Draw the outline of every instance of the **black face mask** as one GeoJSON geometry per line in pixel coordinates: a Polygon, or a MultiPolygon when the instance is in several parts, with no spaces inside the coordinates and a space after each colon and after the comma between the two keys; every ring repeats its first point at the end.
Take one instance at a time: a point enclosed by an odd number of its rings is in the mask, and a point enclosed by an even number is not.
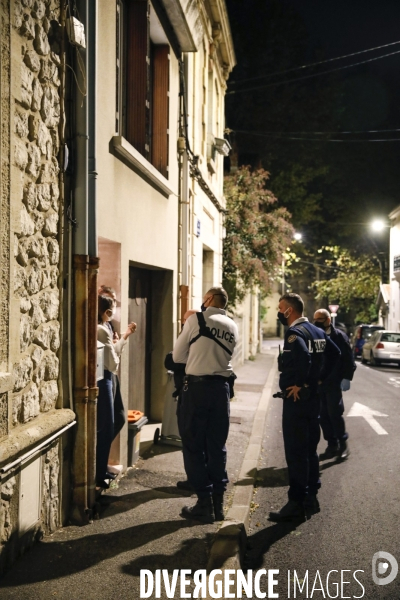
{"type": "Polygon", "coordinates": [[[288,324],[288,319],[289,318],[285,317],[285,314],[281,312],[278,312],[277,315],[278,319],[282,325],[287,326],[288,324]]]}
{"type": "Polygon", "coordinates": [[[314,325],[319,328],[323,330],[327,329],[326,328],[324,324],[325,322],[326,321],[320,322],[322,321],[314,321],[314,325]]]}
{"type": "Polygon", "coordinates": [[[206,309],[207,308],[203,302],[201,306],[201,310],[203,313],[206,309]]]}

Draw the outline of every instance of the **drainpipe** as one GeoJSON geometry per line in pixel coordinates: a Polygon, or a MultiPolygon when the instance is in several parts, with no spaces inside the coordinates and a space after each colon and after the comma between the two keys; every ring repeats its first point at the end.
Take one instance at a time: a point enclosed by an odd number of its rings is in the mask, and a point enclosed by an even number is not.
{"type": "MultiPolygon", "coordinates": [[[[189,191],[189,172],[188,145],[186,142],[186,148],[182,158],[181,202],[182,222],[182,276],[180,292],[181,299],[180,314],[182,320],[184,314],[189,308],[189,262],[190,258],[189,227],[190,200],[189,191]]],[[[183,122],[184,120],[185,135],[189,136],[186,126],[189,120],[188,114],[188,101],[189,95],[188,91],[189,79],[189,58],[187,52],[183,56],[183,66],[182,99],[182,110],[185,112],[183,122]]]]}
{"type": "Polygon", "coordinates": [[[96,142],[96,109],[97,87],[97,35],[98,29],[97,24],[98,4],[97,0],[90,0],[89,5],[89,22],[88,51],[89,55],[88,64],[89,139],[88,184],[88,210],[89,214],[88,237],[89,270],[88,275],[88,384],[89,391],[88,402],[88,460],[87,469],[88,491],[88,507],[93,507],[96,500],[96,452],[97,430],[97,399],[98,395],[97,378],[97,344],[98,286],[97,277],[99,265],[98,253],[96,212],[97,200],[96,142]]]}
{"type": "MultiPolygon", "coordinates": [[[[74,468],[73,517],[75,521],[87,521],[88,509],[88,403],[89,399],[88,382],[88,271],[89,267],[88,246],[88,96],[83,96],[81,91],[87,91],[88,57],[88,49],[77,48],[75,53],[80,54],[84,67],[75,69],[77,84],[75,90],[75,137],[76,159],[75,169],[74,212],[76,223],[73,241],[74,293],[74,401],[77,424],[74,453],[74,468]]],[[[87,0],[76,0],[79,18],[84,26],[87,42],[90,38],[87,0]]]]}

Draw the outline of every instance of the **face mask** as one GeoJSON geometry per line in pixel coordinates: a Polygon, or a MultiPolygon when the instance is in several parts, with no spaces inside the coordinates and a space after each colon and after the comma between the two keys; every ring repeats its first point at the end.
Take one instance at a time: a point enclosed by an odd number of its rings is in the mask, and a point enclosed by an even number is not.
{"type": "Polygon", "coordinates": [[[114,305],[112,309],[112,317],[114,317],[117,311],[117,309],[115,305],[114,305]]]}
{"type": "Polygon", "coordinates": [[[203,313],[206,309],[206,307],[204,303],[203,302],[201,306],[201,310],[203,313]]]}
{"type": "Polygon", "coordinates": [[[284,313],[280,312],[277,313],[277,316],[282,325],[287,326],[288,324],[288,316],[290,315],[285,316],[289,309],[287,309],[284,313]]]}
{"type": "Polygon", "coordinates": [[[321,322],[322,321],[314,321],[314,325],[319,328],[323,330],[327,329],[326,328],[325,325],[325,321],[321,322]]]}
{"type": "Polygon", "coordinates": [[[108,309],[105,314],[107,322],[111,322],[113,318],[113,314],[112,309],[108,309]],[[111,311],[112,314],[110,316],[109,311],[111,311]]]}

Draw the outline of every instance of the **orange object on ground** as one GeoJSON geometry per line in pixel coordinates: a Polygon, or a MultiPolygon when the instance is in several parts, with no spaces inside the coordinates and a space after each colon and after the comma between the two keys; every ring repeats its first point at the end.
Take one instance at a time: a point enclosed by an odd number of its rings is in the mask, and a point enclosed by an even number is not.
{"type": "Polygon", "coordinates": [[[141,419],[144,415],[144,413],[138,410],[128,410],[128,422],[131,423],[135,422],[141,419]]]}

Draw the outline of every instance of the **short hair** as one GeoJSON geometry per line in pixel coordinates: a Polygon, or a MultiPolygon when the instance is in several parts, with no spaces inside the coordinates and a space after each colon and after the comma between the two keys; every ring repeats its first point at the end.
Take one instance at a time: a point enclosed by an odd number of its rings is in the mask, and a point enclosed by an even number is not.
{"type": "Polygon", "coordinates": [[[286,293],[281,296],[279,301],[284,301],[298,313],[303,315],[304,309],[304,302],[300,295],[295,293],[286,293]]]}
{"type": "Polygon", "coordinates": [[[228,303],[228,295],[226,291],[223,287],[212,287],[207,291],[207,295],[211,295],[215,297],[216,298],[214,302],[215,302],[216,307],[221,308],[225,308],[228,303]]]}
{"type": "Polygon", "coordinates": [[[331,314],[330,313],[327,309],[322,308],[320,309],[315,310],[314,314],[318,313],[322,313],[327,318],[331,318],[331,314]]]}
{"type": "Polygon", "coordinates": [[[99,288],[99,295],[108,294],[112,295],[116,295],[114,288],[104,285],[100,285],[99,288]]]}
{"type": "Polygon", "coordinates": [[[99,295],[98,298],[98,322],[101,323],[102,321],[102,316],[107,310],[111,310],[113,309],[114,303],[113,299],[109,296],[99,295]]]}

